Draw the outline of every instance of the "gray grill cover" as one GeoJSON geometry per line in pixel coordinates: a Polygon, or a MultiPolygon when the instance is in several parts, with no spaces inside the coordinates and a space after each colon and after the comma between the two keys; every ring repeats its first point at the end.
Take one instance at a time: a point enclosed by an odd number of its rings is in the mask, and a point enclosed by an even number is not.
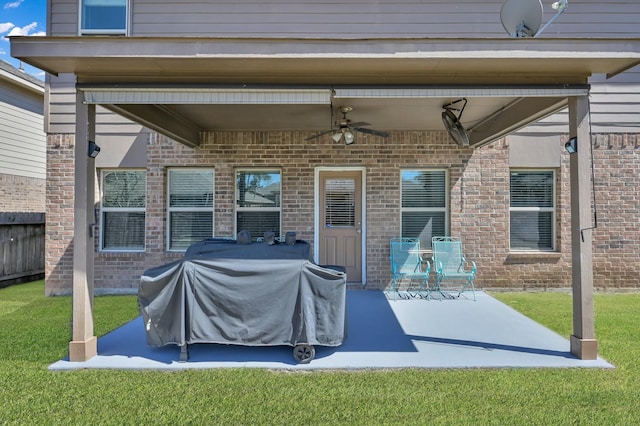
{"type": "Polygon", "coordinates": [[[346,336],[346,273],[319,266],[309,260],[309,245],[301,240],[292,246],[281,244],[270,245],[257,243],[242,246],[232,241],[211,239],[192,245],[182,260],[145,271],[141,279],[138,295],[139,307],[144,320],[148,344],[154,346],[171,344],[216,343],[261,346],[309,344],[314,345],[339,346],[346,336]]]}

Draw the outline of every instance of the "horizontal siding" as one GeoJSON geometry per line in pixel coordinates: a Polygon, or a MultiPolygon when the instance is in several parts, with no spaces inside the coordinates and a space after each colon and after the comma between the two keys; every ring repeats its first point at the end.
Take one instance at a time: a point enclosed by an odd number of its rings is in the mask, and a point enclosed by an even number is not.
{"type": "Polygon", "coordinates": [[[51,6],[48,11],[49,17],[49,24],[47,30],[48,35],[63,36],[73,36],[78,34],[78,0],[52,0],[47,3],[51,6]]]}
{"type": "MultiPolygon", "coordinates": [[[[75,80],[72,75],[66,74],[58,77],[48,76],[50,110],[46,129],[47,133],[60,134],[71,134],[75,133],[75,103],[76,99],[75,86],[75,80]]],[[[96,107],[96,133],[117,133],[135,135],[141,132],[144,127],[109,111],[101,107],[96,107]]]]}
{"type": "Polygon", "coordinates": [[[233,36],[280,37],[351,37],[355,38],[388,37],[460,36],[472,34],[504,34],[499,18],[500,2],[471,1],[445,2],[393,2],[348,1],[320,2],[281,1],[275,2],[238,1],[218,2],[178,2],[159,0],[143,0],[134,2],[132,35],[233,36]]]}
{"type": "Polygon", "coordinates": [[[75,133],[75,79],[73,75],[67,74],[62,74],[57,77],[47,74],[46,79],[48,90],[48,94],[49,110],[48,115],[45,119],[45,129],[47,133],[61,134],[68,133],[75,133]]]}
{"type": "MultiPolygon", "coordinates": [[[[245,0],[229,1],[134,0],[133,4],[130,34],[138,36],[202,36],[309,37],[352,37],[356,38],[383,37],[483,37],[506,36],[500,21],[500,10],[504,1],[463,0],[437,1],[384,1],[354,0],[313,2],[292,0],[268,1],[245,0]]],[[[551,37],[619,37],[638,36],[637,24],[640,20],[640,4],[637,0],[615,1],[587,0],[571,0],[567,11],[548,28],[542,36],[551,37]]],[[[48,31],[50,35],[76,35],[78,28],[78,2],[70,0],[51,0],[48,31]]],[[[556,13],[545,0],[543,24],[556,13]]]]}
{"type": "MultiPolygon", "coordinates": [[[[591,127],[592,133],[640,133],[640,65],[626,72],[607,80],[602,76],[596,76],[592,79],[590,93],[591,127]]],[[[568,133],[568,125],[569,119],[567,110],[564,110],[529,126],[517,133],[522,134],[563,134],[568,133]]]]}
{"type": "MultiPolygon", "coordinates": [[[[165,36],[169,35],[182,36],[200,35],[204,36],[307,37],[345,37],[364,38],[387,37],[485,37],[506,36],[500,20],[500,10],[504,1],[467,0],[463,1],[377,1],[359,0],[304,2],[291,0],[271,2],[242,0],[234,1],[200,1],[178,2],[167,0],[138,0],[134,2],[131,35],[165,36]]],[[[627,37],[631,34],[637,35],[637,23],[640,19],[640,2],[635,0],[619,1],[571,0],[569,7],[563,15],[547,28],[543,36],[560,37],[627,37]]],[[[543,24],[556,13],[545,0],[543,24]]]]}
{"type": "Polygon", "coordinates": [[[45,146],[45,137],[43,119],[43,98],[30,92],[15,89],[2,85],[0,91],[0,173],[28,177],[45,178],[46,151],[45,146]]]}

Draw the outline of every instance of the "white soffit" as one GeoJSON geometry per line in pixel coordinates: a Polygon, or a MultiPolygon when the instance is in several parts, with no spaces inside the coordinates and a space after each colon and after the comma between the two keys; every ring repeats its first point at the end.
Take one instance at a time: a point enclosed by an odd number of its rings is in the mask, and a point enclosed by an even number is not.
{"type": "Polygon", "coordinates": [[[331,104],[331,89],[285,89],[225,88],[98,88],[86,87],[78,89],[84,93],[84,102],[90,104],[229,104],[315,104],[331,104]]]}
{"type": "Polygon", "coordinates": [[[382,99],[399,98],[438,98],[461,97],[564,97],[589,95],[589,88],[586,84],[575,86],[557,86],[487,87],[444,87],[422,88],[336,88],[334,98],[377,98],[382,99]]]}

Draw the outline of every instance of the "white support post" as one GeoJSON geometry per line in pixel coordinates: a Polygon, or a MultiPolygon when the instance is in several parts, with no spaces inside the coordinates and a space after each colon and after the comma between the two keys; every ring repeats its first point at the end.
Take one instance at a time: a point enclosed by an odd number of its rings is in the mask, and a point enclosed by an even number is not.
{"type": "Polygon", "coordinates": [[[593,291],[592,227],[594,218],[592,214],[591,149],[591,141],[589,117],[589,101],[588,96],[569,97],[569,107],[570,137],[577,137],[577,152],[570,155],[571,209],[572,253],[573,324],[573,334],[570,339],[570,352],[581,359],[596,359],[598,355],[598,346],[595,334],[593,291]]]}
{"type": "Polygon", "coordinates": [[[97,355],[97,339],[94,335],[93,310],[94,276],[94,245],[93,228],[95,224],[94,202],[95,198],[95,159],[88,157],[88,140],[94,140],[95,134],[95,105],[88,105],[83,102],[83,94],[77,90],[76,97],[76,125],[74,158],[75,164],[74,213],[73,266],[73,309],[72,340],[69,345],[69,357],[71,362],[83,362],[97,355]]]}

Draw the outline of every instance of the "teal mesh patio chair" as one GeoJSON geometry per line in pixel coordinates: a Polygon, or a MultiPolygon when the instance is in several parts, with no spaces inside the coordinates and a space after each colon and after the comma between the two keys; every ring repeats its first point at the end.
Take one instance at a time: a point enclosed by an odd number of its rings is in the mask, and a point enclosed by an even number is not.
{"type": "Polygon", "coordinates": [[[422,258],[420,254],[420,243],[418,239],[404,238],[392,238],[390,242],[390,254],[392,277],[392,286],[391,290],[394,295],[394,300],[399,294],[399,282],[403,280],[409,280],[406,294],[410,297],[414,282],[417,281],[419,285],[417,290],[416,295],[422,295],[425,291],[427,299],[429,296],[429,289],[428,280],[431,267],[430,263],[422,258]]]}
{"type": "Polygon", "coordinates": [[[471,289],[474,302],[476,299],[475,294],[474,281],[477,269],[475,262],[466,260],[463,254],[461,240],[457,237],[432,237],[432,243],[434,268],[436,272],[436,280],[432,291],[438,291],[442,300],[443,293],[448,287],[457,284],[459,285],[458,297],[466,290],[471,289]],[[471,266],[470,270],[464,268],[466,266],[471,266]]]}

